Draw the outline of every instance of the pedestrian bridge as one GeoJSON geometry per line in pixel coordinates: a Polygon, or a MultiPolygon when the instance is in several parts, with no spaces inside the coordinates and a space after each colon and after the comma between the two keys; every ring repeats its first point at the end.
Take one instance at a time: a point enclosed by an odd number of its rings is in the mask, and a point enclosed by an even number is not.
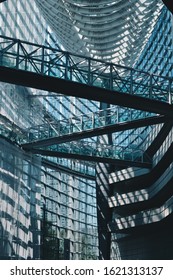
{"type": "Polygon", "coordinates": [[[41,45],[3,36],[0,36],[0,80],[6,82],[17,84],[30,87],[37,88],[63,94],[107,103],[146,111],[155,113],[173,115],[172,103],[173,99],[173,85],[172,78],[154,75],[144,71],[107,62],[75,54],[41,45]]]}

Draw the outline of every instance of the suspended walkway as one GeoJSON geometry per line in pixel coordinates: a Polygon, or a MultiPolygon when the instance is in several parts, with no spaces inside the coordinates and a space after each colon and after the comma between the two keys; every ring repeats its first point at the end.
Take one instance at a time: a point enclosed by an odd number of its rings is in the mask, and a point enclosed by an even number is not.
{"type": "Polygon", "coordinates": [[[76,159],[85,161],[96,162],[100,162],[107,163],[120,166],[133,166],[147,168],[151,168],[152,164],[151,159],[147,155],[145,151],[137,147],[131,146],[133,147],[124,147],[113,145],[99,143],[95,142],[83,141],[76,142],[64,143],[63,144],[48,146],[50,147],[42,148],[38,149],[30,147],[31,148],[25,148],[25,150],[30,152],[34,154],[38,154],[51,157],[76,159]]]}
{"type": "Polygon", "coordinates": [[[60,50],[3,36],[0,36],[0,80],[6,82],[50,91],[76,97],[103,102],[124,107],[117,110],[111,109],[105,112],[102,111],[63,121],[63,119],[57,123],[51,122],[31,128],[22,139],[22,142],[18,141],[24,149],[31,152],[48,156],[76,159],[95,162],[103,162],[121,165],[151,167],[151,162],[146,153],[136,146],[124,147],[119,147],[111,145],[103,145],[93,142],[83,142],[79,140],[100,135],[146,126],[158,123],[162,123],[173,116],[172,96],[173,90],[173,84],[172,79],[165,77],[154,75],[143,71],[106,62],[74,54],[60,50]]]}
{"type": "MultiPolygon", "coordinates": [[[[56,139],[56,137],[48,139],[41,141],[48,141],[47,146],[46,144],[42,145],[38,144],[38,142],[34,142],[21,145],[21,141],[26,142],[27,140],[27,131],[21,129],[13,123],[12,123],[4,116],[0,114],[0,134],[8,139],[13,142],[22,146],[25,150],[29,151],[34,154],[40,154],[48,157],[55,158],[59,158],[76,159],[86,161],[97,162],[101,162],[108,163],[121,166],[135,166],[147,168],[151,168],[151,160],[147,155],[145,151],[136,146],[132,145],[127,147],[123,146],[111,145],[98,143],[95,141],[84,141],[70,142],[68,143],[62,142],[57,145],[52,145],[51,139],[56,139]],[[44,145],[44,149],[40,147],[44,145]]],[[[79,170],[73,170],[75,171],[84,174],[79,170]]],[[[106,112],[107,111],[101,111],[102,114],[106,112]]],[[[90,175],[94,176],[94,174],[86,174],[90,175]]],[[[68,168],[70,166],[65,166],[68,168]]]]}
{"type": "Polygon", "coordinates": [[[97,112],[90,113],[77,116],[67,119],[60,120],[56,122],[51,120],[49,117],[45,118],[45,123],[34,127],[29,128],[26,134],[28,136],[21,140],[24,144],[21,146],[24,148],[37,148],[74,141],[101,135],[106,134],[147,126],[165,122],[168,118],[164,116],[158,116],[150,113],[133,110],[127,108],[117,107],[112,107],[105,110],[101,110],[97,112]]]}
{"type": "MultiPolygon", "coordinates": [[[[79,177],[85,178],[89,180],[95,180],[95,165],[91,163],[84,162],[80,162],[72,160],[71,161],[57,160],[56,158],[42,157],[42,165],[49,168],[61,171],[72,174],[79,177]]],[[[27,138],[27,134],[26,130],[22,129],[9,120],[6,116],[0,114],[0,137],[4,138],[9,141],[16,144],[20,145],[21,141],[27,138]]]]}
{"type": "Polygon", "coordinates": [[[54,92],[66,95],[78,97],[126,107],[166,115],[173,116],[172,97],[173,87],[173,83],[171,78],[159,76],[139,70],[110,63],[74,54],[60,50],[3,36],[0,36],[0,79],[1,81],[54,92]]]}
{"type": "Polygon", "coordinates": [[[80,163],[78,166],[77,162],[71,161],[70,160],[70,164],[61,164],[56,161],[56,158],[51,158],[42,157],[42,165],[46,167],[51,169],[56,170],[69,174],[79,177],[87,179],[93,181],[95,181],[95,165],[86,162],[83,164],[80,163]]]}

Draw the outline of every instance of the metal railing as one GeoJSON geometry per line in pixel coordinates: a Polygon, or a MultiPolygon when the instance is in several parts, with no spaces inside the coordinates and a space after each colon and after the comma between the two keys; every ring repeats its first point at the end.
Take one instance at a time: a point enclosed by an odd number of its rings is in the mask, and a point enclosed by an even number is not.
{"type": "Polygon", "coordinates": [[[49,139],[55,137],[61,136],[68,135],[78,132],[83,132],[100,128],[105,128],[105,127],[125,122],[128,122],[154,116],[154,114],[137,110],[130,109],[122,107],[113,107],[106,109],[91,113],[75,116],[68,119],[63,119],[56,122],[45,118],[45,122],[43,124],[28,128],[28,136],[23,142],[29,142],[27,143],[33,142],[39,140],[49,139]]]}
{"type": "MultiPolygon", "coordinates": [[[[125,160],[141,162],[149,162],[151,159],[144,157],[144,150],[138,147],[138,145],[128,145],[123,146],[123,143],[121,146],[115,145],[103,144],[96,141],[88,142],[90,141],[78,141],[76,142],[72,142],[51,146],[45,149],[54,150],[58,152],[65,153],[70,153],[78,155],[97,157],[101,158],[105,158],[125,160]]],[[[0,135],[4,136],[14,142],[19,144],[28,142],[28,133],[8,120],[3,116],[1,116],[0,121],[0,135]]],[[[37,138],[41,134],[41,138],[45,136],[46,131],[44,126],[43,130],[37,134],[37,138]]],[[[101,110],[103,116],[106,110],[101,110]]],[[[48,126],[49,130],[51,128],[48,126]]]]}
{"type": "MultiPolygon", "coordinates": [[[[80,175],[96,176],[95,175],[95,166],[94,164],[90,164],[86,162],[82,164],[82,162],[80,162],[80,165],[77,161],[75,164],[74,160],[69,160],[67,161],[63,159],[58,161],[58,159],[54,158],[44,157],[55,163],[60,167],[58,168],[65,168],[70,170],[74,171],[80,175]]],[[[8,120],[8,124],[0,115],[0,136],[3,137],[4,137],[13,142],[17,144],[18,144],[25,140],[26,142],[27,135],[25,132],[15,125],[9,121],[8,120]]]]}
{"type": "Polygon", "coordinates": [[[90,176],[91,178],[95,178],[95,163],[90,162],[86,162],[78,161],[73,159],[69,159],[59,158],[53,157],[43,156],[43,162],[45,166],[47,164],[45,163],[50,163],[51,166],[51,163],[56,165],[55,168],[62,170],[65,172],[69,172],[67,173],[73,172],[77,174],[85,177],[86,176],[90,176]]]}
{"type": "Polygon", "coordinates": [[[144,157],[144,150],[134,146],[130,147],[130,146],[126,147],[114,145],[105,144],[94,142],[84,141],[80,141],[74,142],[76,141],[73,142],[60,144],[58,145],[54,145],[44,148],[43,149],[43,150],[50,151],[61,152],[59,153],[88,156],[98,158],[103,158],[119,160],[127,161],[131,162],[150,163],[151,163],[151,159],[147,156],[146,152],[144,157]]]}
{"type": "Polygon", "coordinates": [[[51,76],[84,84],[108,89],[112,91],[116,91],[129,94],[157,100],[172,104],[173,86],[172,78],[155,75],[147,72],[95,59],[75,54],[41,45],[35,44],[20,40],[3,36],[0,36],[0,65],[3,66],[17,69],[36,73],[47,76],[51,76]]]}

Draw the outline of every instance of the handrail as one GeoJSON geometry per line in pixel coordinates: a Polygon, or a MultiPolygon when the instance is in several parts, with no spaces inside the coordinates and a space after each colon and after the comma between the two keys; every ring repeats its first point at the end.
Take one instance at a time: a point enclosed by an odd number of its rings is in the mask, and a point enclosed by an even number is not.
{"type": "Polygon", "coordinates": [[[53,138],[54,137],[67,135],[72,134],[76,132],[82,132],[90,130],[93,130],[97,128],[101,128],[112,125],[135,120],[144,119],[151,116],[156,115],[151,113],[134,110],[122,107],[112,107],[107,109],[98,111],[91,113],[81,115],[77,115],[72,117],[68,119],[63,119],[55,122],[55,121],[50,120],[45,117],[45,122],[42,124],[28,128],[26,132],[28,136],[23,142],[27,142],[28,143],[40,140],[53,138]]]}
{"type": "MultiPolygon", "coordinates": [[[[54,145],[36,150],[39,151],[49,151],[59,153],[87,156],[98,158],[105,158],[113,160],[119,160],[132,162],[149,163],[151,164],[151,159],[147,156],[146,152],[144,157],[144,150],[133,145],[133,146],[126,147],[114,145],[104,144],[95,142],[83,141],[74,142],[76,141],[73,142],[60,144],[58,145],[54,145]]],[[[30,148],[28,149],[32,152],[34,152],[34,149],[30,148]]]]}
{"type": "Polygon", "coordinates": [[[168,77],[160,76],[137,69],[135,69],[87,57],[57,49],[20,40],[3,36],[0,36],[0,65],[3,66],[36,73],[46,76],[56,77],[61,79],[73,81],[79,83],[111,90],[152,99],[153,99],[172,104],[172,99],[173,85],[172,78],[168,77]]]}

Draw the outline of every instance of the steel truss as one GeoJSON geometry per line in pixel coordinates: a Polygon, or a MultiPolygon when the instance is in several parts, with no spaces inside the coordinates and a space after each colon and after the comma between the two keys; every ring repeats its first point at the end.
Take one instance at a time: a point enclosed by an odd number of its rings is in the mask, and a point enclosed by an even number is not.
{"type": "MultiPolygon", "coordinates": [[[[115,111],[110,109],[100,115],[96,113],[90,116],[84,115],[73,123],[71,118],[66,124],[62,121],[58,124],[53,123],[48,126],[44,125],[36,128],[35,134],[31,133],[34,139],[25,141],[40,140],[45,142],[38,142],[34,147],[50,145],[57,143],[67,142],[67,134],[71,134],[69,141],[80,139],[122,130],[155,124],[166,120],[164,116],[155,116],[150,113],[155,113],[169,116],[173,116],[172,97],[173,84],[171,78],[154,75],[143,71],[74,54],[60,50],[15,39],[3,36],[0,36],[0,70],[1,74],[0,79],[3,81],[34,87],[61,93],[66,95],[70,95],[127,107],[149,112],[148,115],[142,112],[134,112],[128,108],[115,111]],[[117,124],[122,121],[127,122],[123,129],[117,124]],[[65,138],[57,138],[52,141],[51,138],[56,136],[65,138]],[[149,118],[145,119],[149,115],[149,118]]],[[[52,153],[68,158],[75,158],[94,161],[109,162],[116,160],[122,160],[126,161],[124,155],[128,153],[128,164],[135,161],[144,163],[143,152],[137,152],[138,156],[134,156],[136,149],[130,147],[130,151],[120,152],[121,156],[117,158],[116,148],[115,155],[112,154],[113,146],[96,148],[93,141],[89,154],[87,154],[88,146],[79,141],[79,150],[77,152],[75,145],[66,143],[56,146],[56,152],[51,149],[45,151],[45,154],[52,153]],[[109,150],[109,156],[104,152],[109,150]]],[[[35,153],[43,153],[43,151],[35,150],[27,143],[24,149],[28,149],[35,153]]],[[[145,163],[150,164],[150,160],[145,163]]]]}
{"type": "MultiPolygon", "coordinates": [[[[0,65],[4,67],[20,70],[30,73],[35,73],[45,77],[56,77],[58,82],[59,79],[69,81],[76,82],[82,85],[86,85],[103,89],[106,89],[112,92],[112,96],[116,92],[145,98],[160,101],[167,103],[172,104],[172,99],[173,83],[171,78],[156,75],[139,70],[91,58],[56,49],[41,45],[35,44],[20,40],[3,36],[0,36],[0,65]]],[[[89,94],[86,98],[90,99],[89,94]]],[[[34,87],[34,81],[32,80],[33,85],[34,87]]],[[[4,79],[2,75],[1,80],[4,79]]],[[[10,82],[10,77],[8,77],[8,78],[10,82]]]]}

